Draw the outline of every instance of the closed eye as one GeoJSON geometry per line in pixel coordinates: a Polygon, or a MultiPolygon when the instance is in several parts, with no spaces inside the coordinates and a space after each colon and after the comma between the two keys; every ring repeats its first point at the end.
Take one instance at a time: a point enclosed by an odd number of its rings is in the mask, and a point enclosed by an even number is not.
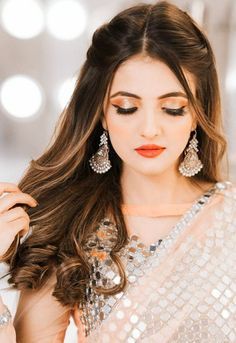
{"type": "MultiPolygon", "coordinates": [[[[179,116],[184,115],[186,106],[183,106],[179,108],[172,108],[162,107],[161,109],[168,114],[174,116],[179,116]]],[[[116,112],[119,114],[131,114],[135,112],[139,108],[135,107],[127,108],[123,108],[117,105],[113,104],[112,106],[113,106],[116,108],[116,112]]]]}
{"type": "Polygon", "coordinates": [[[116,109],[116,112],[119,114],[130,114],[134,113],[137,109],[137,107],[125,108],[123,108],[117,105],[113,104],[112,107],[113,105],[116,109]]]}
{"type": "Polygon", "coordinates": [[[187,106],[183,106],[179,108],[170,108],[162,107],[162,111],[163,110],[167,113],[174,116],[183,115],[184,115],[185,111],[185,107],[187,106]]]}

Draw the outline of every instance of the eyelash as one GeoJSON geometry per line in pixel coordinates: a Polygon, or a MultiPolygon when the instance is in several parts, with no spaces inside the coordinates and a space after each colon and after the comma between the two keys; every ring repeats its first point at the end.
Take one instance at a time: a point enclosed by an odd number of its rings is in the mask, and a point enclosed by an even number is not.
{"type": "Polygon", "coordinates": [[[116,108],[116,112],[119,114],[130,114],[134,113],[137,109],[137,107],[127,108],[127,109],[120,107],[117,105],[112,105],[116,108]]]}
{"type": "Polygon", "coordinates": [[[165,110],[166,112],[167,113],[174,116],[183,116],[185,112],[185,107],[187,106],[182,106],[182,107],[175,109],[171,109],[163,107],[162,106],[162,110],[165,110]]]}
{"type": "MultiPolygon", "coordinates": [[[[163,110],[168,114],[174,116],[180,116],[184,115],[185,111],[186,110],[184,110],[186,106],[182,106],[182,107],[176,109],[172,109],[164,107],[162,107],[162,111],[163,110]]],[[[138,109],[137,107],[127,108],[127,109],[120,107],[117,105],[112,105],[116,108],[116,112],[119,114],[132,114],[138,109]]]]}

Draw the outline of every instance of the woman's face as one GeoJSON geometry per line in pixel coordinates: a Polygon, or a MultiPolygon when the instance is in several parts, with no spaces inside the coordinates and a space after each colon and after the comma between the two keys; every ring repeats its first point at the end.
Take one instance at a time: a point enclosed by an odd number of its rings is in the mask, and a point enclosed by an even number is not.
{"type": "MultiPolygon", "coordinates": [[[[129,59],[119,67],[114,77],[111,87],[110,95],[106,97],[104,104],[104,116],[102,119],[102,124],[104,129],[108,130],[111,143],[114,149],[123,162],[123,168],[131,168],[140,173],[147,175],[158,175],[172,168],[177,172],[177,168],[179,164],[179,158],[187,144],[191,133],[196,127],[196,125],[193,114],[190,109],[185,92],[175,75],[166,64],[157,60],[151,58],[138,55],[129,59]],[[141,146],[153,144],[166,149],[150,151],[134,150],[141,146]]],[[[190,74],[184,73],[187,79],[191,90],[195,93],[194,81],[190,74]]]]}

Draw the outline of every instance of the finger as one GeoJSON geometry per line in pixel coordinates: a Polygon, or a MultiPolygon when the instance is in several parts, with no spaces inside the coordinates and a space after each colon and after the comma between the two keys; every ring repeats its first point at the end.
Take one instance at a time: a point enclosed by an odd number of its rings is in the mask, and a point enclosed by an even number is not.
{"type": "Polygon", "coordinates": [[[5,192],[20,192],[20,190],[16,184],[5,182],[0,182],[0,195],[1,195],[5,192]]]}
{"type": "Polygon", "coordinates": [[[9,234],[11,234],[15,237],[18,233],[22,234],[22,235],[28,232],[29,228],[29,224],[27,219],[25,218],[20,218],[14,221],[9,224],[9,234]]]}
{"type": "Polygon", "coordinates": [[[33,197],[32,197],[28,194],[24,193],[20,192],[22,193],[13,193],[5,195],[4,197],[0,199],[0,213],[2,213],[8,210],[13,206],[17,204],[26,204],[30,206],[35,207],[37,204],[33,197]]]}
{"type": "Polygon", "coordinates": [[[14,208],[13,208],[2,214],[1,213],[0,220],[2,222],[11,222],[17,219],[24,217],[28,218],[29,222],[30,220],[30,219],[28,215],[22,207],[18,206],[14,208]]]}

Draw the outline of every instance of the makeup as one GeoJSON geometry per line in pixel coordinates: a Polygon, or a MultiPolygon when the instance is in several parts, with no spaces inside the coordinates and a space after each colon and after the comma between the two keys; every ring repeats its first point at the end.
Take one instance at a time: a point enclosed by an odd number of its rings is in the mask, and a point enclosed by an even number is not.
{"type": "Polygon", "coordinates": [[[139,154],[144,157],[151,158],[158,156],[165,150],[165,147],[154,145],[156,144],[151,144],[147,145],[143,145],[135,149],[135,151],[139,154]]]}

